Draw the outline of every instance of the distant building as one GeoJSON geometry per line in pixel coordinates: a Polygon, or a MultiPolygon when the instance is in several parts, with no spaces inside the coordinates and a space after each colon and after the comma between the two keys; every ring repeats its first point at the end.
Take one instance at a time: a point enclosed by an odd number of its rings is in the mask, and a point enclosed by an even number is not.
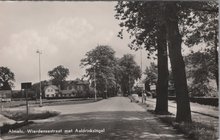
{"type": "Polygon", "coordinates": [[[57,96],[59,92],[59,88],[57,86],[53,85],[50,85],[46,87],[45,88],[44,92],[45,90],[45,97],[56,97],[57,96]]]}
{"type": "Polygon", "coordinates": [[[50,85],[46,86],[44,90],[46,99],[47,98],[53,98],[58,97],[56,98],[78,97],[84,97],[89,96],[90,92],[90,83],[88,81],[84,81],[79,79],[74,80],[64,81],[63,83],[62,90],[61,88],[54,85],[50,85]]]}

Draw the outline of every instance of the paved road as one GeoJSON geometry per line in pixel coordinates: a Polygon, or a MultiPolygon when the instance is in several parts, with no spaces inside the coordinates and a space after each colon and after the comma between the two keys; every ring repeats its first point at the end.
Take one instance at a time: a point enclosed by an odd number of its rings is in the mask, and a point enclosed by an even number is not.
{"type": "Polygon", "coordinates": [[[160,122],[155,116],[149,113],[142,107],[135,103],[131,103],[129,99],[124,97],[116,97],[112,98],[93,103],[86,104],[51,106],[45,107],[40,109],[53,110],[60,111],[61,115],[45,121],[41,121],[24,127],[20,129],[27,134],[7,134],[2,137],[5,140],[23,139],[28,140],[32,139],[43,140],[74,140],[83,139],[112,140],[132,139],[136,140],[140,139],[151,140],[157,139],[168,140],[177,140],[186,139],[180,134],[179,134],[173,129],[160,122]],[[37,130],[57,130],[56,134],[42,134],[28,134],[26,130],[37,130]]]}

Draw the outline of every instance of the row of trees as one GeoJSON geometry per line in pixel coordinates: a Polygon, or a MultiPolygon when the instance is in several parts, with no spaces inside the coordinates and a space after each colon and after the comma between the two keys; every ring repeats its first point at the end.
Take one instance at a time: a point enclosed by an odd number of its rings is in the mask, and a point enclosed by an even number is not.
{"type": "Polygon", "coordinates": [[[121,58],[116,58],[115,56],[115,52],[110,46],[100,45],[90,51],[86,53],[86,57],[81,60],[81,66],[86,68],[86,73],[85,77],[89,77],[87,78],[91,81],[93,88],[94,86],[97,90],[99,95],[105,97],[103,98],[107,98],[107,96],[113,96],[118,93],[120,88],[122,90],[123,94],[130,94],[133,86],[136,80],[141,77],[141,70],[134,60],[134,56],[130,54],[126,54],[121,58]]]}
{"type": "MultiPolygon", "coordinates": [[[[15,78],[15,74],[7,67],[0,67],[0,89],[3,90],[11,90],[14,86],[15,78]]],[[[53,84],[58,86],[62,86],[63,83],[69,74],[69,69],[64,67],[64,66],[61,65],[54,68],[54,69],[48,72],[48,75],[51,77],[52,81],[53,84]]],[[[42,83],[43,85],[43,82],[42,83]]]]}
{"type": "MultiPolygon", "coordinates": [[[[125,30],[129,33],[132,40],[129,48],[137,50],[143,45],[150,55],[156,51],[157,51],[158,61],[158,67],[157,96],[157,102],[155,110],[156,113],[168,113],[168,102],[167,98],[168,94],[168,79],[167,46],[170,59],[173,77],[176,95],[177,109],[176,121],[181,122],[191,122],[191,115],[187,85],[185,66],[181,50],[182,50],[182,43],[184,43],[188,46],[192,46],[201,42],[205,43],[208,47],[214,48],[215,60],[217,62],[218,55],[217,51],[218,33],[218,22],[217,18],[218,12],[218,6],[217,2],[182,2],[178,1],[172,2],[158,2],[149,1],[151,2],[129,1],[119,1],[115,8],[116,13],[115,18],[121,21],[120,25],[122,29],[119,33],[119,37],[123,39],[123,31],[125,30]]],[[[218,71],[216,69],[215,74],[217,80],[218,71]]]]}

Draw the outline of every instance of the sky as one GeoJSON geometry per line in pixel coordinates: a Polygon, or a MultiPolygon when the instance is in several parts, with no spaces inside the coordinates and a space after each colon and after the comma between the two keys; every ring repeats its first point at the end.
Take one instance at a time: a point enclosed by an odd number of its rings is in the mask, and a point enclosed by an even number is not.
{"type": "MultiPolygon", "coordinates": [[[[0,42],[0,66],[8,67],[15,75],[15,89],[20,89],[20,84],[23,82],[30,82],[35,83],[39,81],[39,55],[35,52],[39,49],[42,50],[41,61],[41,80],[49,80],[48,72],[57,66],[62,65],[70,70],[69,80],[73,80],[81,77],[86,71],[80,67],[80,60],[85,57],[86,52],[87,52],[99,45],[109,45],[116,51],[116,57],[121,57],[125,54],[129,53],[135,55],[135,61],[140,65],[141,62],[140,51],[135,52],[128,47],[128,43],[130,42],[129,38],[126,34],[123,40],[117,37],[118,31],[120,32],[119,21],[114,18],[115,13],[114,8],[117,2],[57,2],[49,2],[45,1],[37,2],[0,2],[0,35],[1,37],[0,42]]],[[[146,57],[147,52],[143,51],[142,52],[143,71],[150,62],[146,57]]]]}

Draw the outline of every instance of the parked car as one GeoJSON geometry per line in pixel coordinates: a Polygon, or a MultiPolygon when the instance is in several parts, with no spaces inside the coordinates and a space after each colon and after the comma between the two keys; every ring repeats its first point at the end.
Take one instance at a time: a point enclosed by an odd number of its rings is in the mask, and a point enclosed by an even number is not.
{"type": "Polygon", "coordinates": [[[132,94],[130,98],[131,100],[131,102],[137,102],[138,103],[139,102],[139,98],[138,94],[132,94]]]}
{"type": "Polygon", "coordinates": [[[11,98],[0,98],[1,102],[11,102],[11,98]]]}

